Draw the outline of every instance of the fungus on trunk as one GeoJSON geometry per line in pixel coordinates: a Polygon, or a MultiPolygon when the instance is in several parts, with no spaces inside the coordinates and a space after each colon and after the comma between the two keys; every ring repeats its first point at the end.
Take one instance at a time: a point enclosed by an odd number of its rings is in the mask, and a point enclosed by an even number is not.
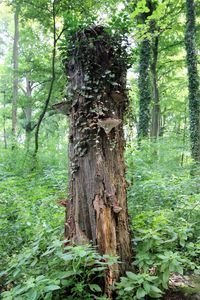
{"type": "Polygon", "coordinates": [[[108,292],[108,285],[116,281],[119,277],[130,265],[132,256],[129,232],[126,195],[125,167],[123,154],[124,150],[123,123],[123,118],[127,103],[126,86],[126,68],[127,56],[119,38],[111,37],[101,25],[80,31],[75,35],[70,52],[70,61],[66,63],[66,72],[69,78],[70,109],[69,156],[70,165],[69,176],[69,203],[67,211],[65,231],[66,238],[75,243],[85,243],[92,242],[101,254],[118,256],[121,263],[108,268],[106,279],[106,287],[108,292]]]}
{"type": "Polygon", "coordinates": [[[109,134],[112,129],[119,125],[122,121],[122,120],[114,118],[109,117],[104,119],[99,119],[98,121],[98,125],[102,128],[103,128],[107,135],[108,134],[109,134]]]}
{"type": "Polygon", "coordinates": [[[66,101],[62,101],[62,102],[54,104],[53,106],[52,104],[52,109],[53,109],[62,114],[67,115],[69,114],[69,103],[66,101]]]}

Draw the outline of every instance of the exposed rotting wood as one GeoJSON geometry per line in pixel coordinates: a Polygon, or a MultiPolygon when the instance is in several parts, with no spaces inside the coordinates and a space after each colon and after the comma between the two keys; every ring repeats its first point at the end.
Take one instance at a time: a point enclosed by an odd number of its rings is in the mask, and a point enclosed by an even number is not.
{"type": "Polygon", "coordinates": [[[121,263],[108,269],[106,278],[107,294],[111,296],[108,286],[113,284],[126,269],[130,268],[131,258],[131,246],[129,232],[126,196],[125,167],[123,154],[124,150],[123,123],[123,116],[127,105],[126,86],[126,54],[119,40],[111,38],[102,27],[92,27],[77,33],[73,41],[73,46],[71,50],[71,59],[66,65],[66,71],[69,77],[70,108],[69,158],[70,164],[70,185],[69,190],[70,202],[67,212],[65,237],[75,243],[85,243],[92,242],[101,254],[107,254],[119,257],[121,263]]]}

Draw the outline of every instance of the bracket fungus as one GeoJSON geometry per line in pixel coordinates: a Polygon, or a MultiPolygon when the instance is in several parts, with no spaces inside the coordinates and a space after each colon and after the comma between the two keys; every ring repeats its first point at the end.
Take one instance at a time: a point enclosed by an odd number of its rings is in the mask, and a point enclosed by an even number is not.
{"type": "Polygon", "coordinates": [[[110,118],[103,119],[99,119],[98,121],[98,125],[102,128],[103,128],[107,135],[108,134],[109,134],[113,128],[117,127],[122,121],[121,119],[114,118],[108,117],[110,118]]]}
{"type": "Polygon", "coordinates": [[[60,113],[64,114],[65,115],[69,115],[69,111],[70,105],[68,102],[64,101],[62,101],[62,102],[54,104],[53,106],[52,104],[52,108],[60,113]]]}
{"type": "Polygon", "coordinates": [[[114,213],[118,214],[119,213],[123,210],[122,209],[119,205],[114,205],[113,208],[114,213]]]}
{"type": "Polygon", "coordinates": [[[123,93],[119,92],[121,91],[115,90],[111,92],[111,96],[114,101],[119,102],[123,100],[123,95],[124,97],[123,93]]]}

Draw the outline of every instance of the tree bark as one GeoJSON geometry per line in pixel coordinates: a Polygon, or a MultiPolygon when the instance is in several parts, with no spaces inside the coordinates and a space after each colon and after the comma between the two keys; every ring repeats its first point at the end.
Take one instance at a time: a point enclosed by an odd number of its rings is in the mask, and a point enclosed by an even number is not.
{"type": "Polygon", "coordinates": [[[26,107],[24,108],[25,120],[25,130],[26,138],[25,143],[27,151],[29,151],[31,137],[31,133],[33,129],[32,126],[32,84],[30,80],[29,80],[27,76],[26,77],[26,88],[25,95],[27,99],[26,100],[26,107]]]}
{"type": "MultiPolygon", "coordinates": [[[[139,76],[138,80],[139,96],[139,116],[138,131],[138,135],[139,143],[141,139],[146,138],[149,136],[150,119],[150,113],[151,91],[150,68],[151,50],[150,41],[148,36],[144,36],[146,37],[142,40],[140,47],[139,62],[139,76]]],[[[149,11],[142,14],[139,19],[139,23],[145,24],[147,20],[148,17],[152,14],[154,7],[154,6],[151,0],[147,0],[146,4],[149,10],[149,11]]],[[[151,29],[147,29],[147,34],[148,32],[151,29]]]]}
{"type": "Polygon", "coordinates": [[[148,137],[149,133],[150,113],[151,92],[151,88],[149,72],[150,56],[150,43],[148,39],[146,39],[142,41],[140,51],[139,72],[138,86],[139,88],[139,114],[138,133],[138,137],[140,141],[143,138],[148,137]]]}
{"type": "Polygon", "coordinates": [[[157,76],[157,68],[158,54],[158,50],[159,40],[158,36],[156,36],[153,42],[152,49],[152,53],[153,59],[152,57],[151,72],[152,76],[153,98],[153,103],[152,118],[151,135],[151,139],[152,137],[155,141],[159,136],[160,132],[160,109],[159,94],[157,76]]]}
{"type": "Polygon", "coordinates": [[[126,88],[126,58],[122,47],[118,41],[111,38],[102,27],[97,26],[77,33],[73,43],[76,47],[72,51],[72,57],[67,67],[70,84],[70,92],[71,96],[69,146],[70,173],[69,202],[65,227],[65,237],[77,244],[92,242],[101,254],[119,256],[120,264],[110,267],[107,273],[106,285],[112,284],[130,265],[132,256],[129,232],[126,195],[125,167],[123,154],[124,150],[123,123],[123,117],[127,103],[126,88]]]}
{"type": "Polygon", "coordinates": [[[19,33],[19,10],[17,7],[16,10],[14,14],[14,26],[15,30],[14,35],[13,54],[13,73],[14,71],[13,78],[13,89],[12,108],[12,131],[13,141],[12,146],[13,148],[16,141],[16,137],[17,119],[17,112],[18,92],[18,53],[19,33]]]}
{"type": "Polygon", "coordinates": [[[4,145],[4,146],[6,150],[8,146],[7,144],[7,140],[6,125],[6,117],[5,112],[6,106],[5,93],[7,92],[3,91],[2,90],[3,96],[3,129],[4,145]]]}
{"type": "Polygon", "coordinates": [[[194,0],[186,0],[186,30],[185,34],[186,56],[188,72],[188,78],[189,84],[188,88],[189,90],[189,102],[190,124],[190,128],[191,150],[191,155],[195,162],[200,162],[200,98],[199,83],[199,79],[197,65],[197,57],[195,41],[195,7],[194,0]]]}

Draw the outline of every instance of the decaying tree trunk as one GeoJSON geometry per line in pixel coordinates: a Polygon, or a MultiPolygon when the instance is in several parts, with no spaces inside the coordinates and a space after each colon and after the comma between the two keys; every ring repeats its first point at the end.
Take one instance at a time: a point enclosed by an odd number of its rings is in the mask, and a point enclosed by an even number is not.
{"type": "Polygon", "coordinates": [[[70,162],[70,182],[69,199],[65,229],[66,238],[77,244],[92,242],[101,254],[117,255],[122,263],[110,268],[107,277],[107,284],[111,284],[130,266],[131,258],[131,246],[129,232],[126,196],[125,167],[123,154],[124,150],[123,125],[123,117],[127,103],[126,90],[126,57],[125,52],[119,40],[111,38],[104,30],[102,26],[89,28],[76,34],[71,52],[71,61],[66,65],[69,78],[70,98],[67,103],[61,105],[64,109],[70,106],[69,158],[70,162]]]}

